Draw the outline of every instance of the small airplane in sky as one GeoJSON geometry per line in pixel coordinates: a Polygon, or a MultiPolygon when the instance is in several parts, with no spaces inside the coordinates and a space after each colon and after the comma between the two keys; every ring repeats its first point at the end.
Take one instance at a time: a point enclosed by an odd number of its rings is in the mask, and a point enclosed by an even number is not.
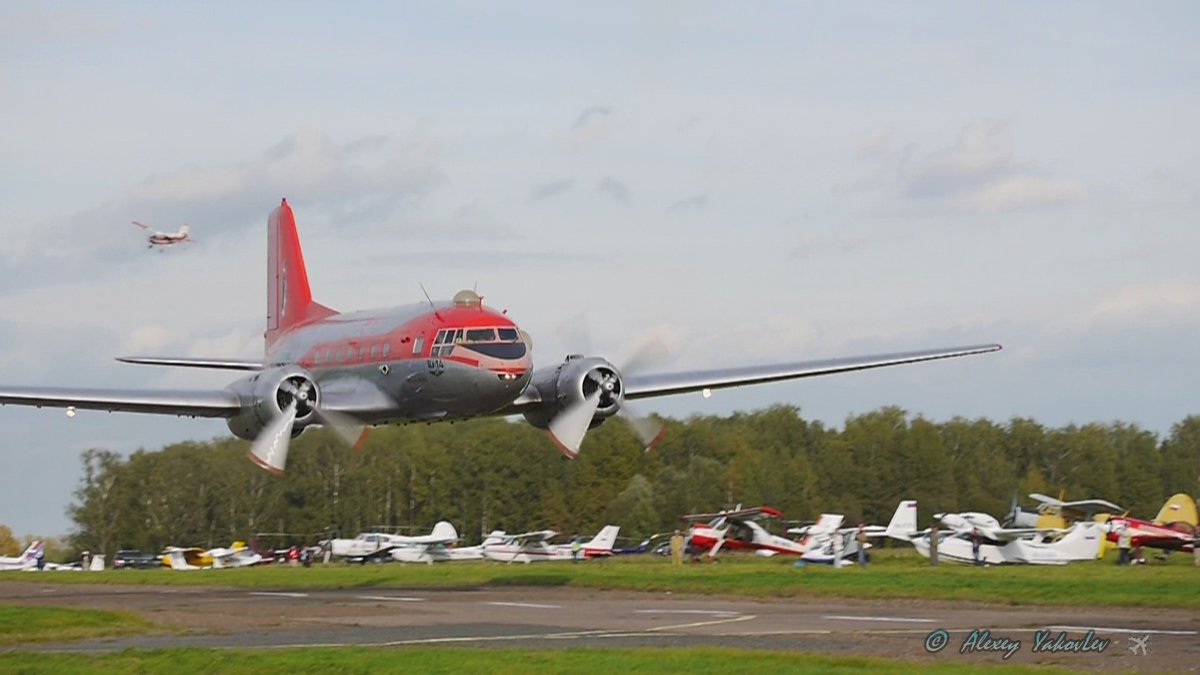
{"type": "Polygon", "coordinates": [[[1142,546],[1157,549],[1193,552],[1196,540],[1198,523],[1196,502],[1188,494],[1180,493],[1170,497],[1152,521],[1141,520],[1122,515],[1109,518],[1106,534],[1107,540],[1110,545],[1118,542],[1122,528],[1129,527],[1132,547],[1142,546]]]}
{"type": "Polygon", "coordinates": [[[292,210],[285,199],[268,217],[268,268],[266,344],[262,359],[129,356],[117,360],[138,364],[238,370],[252,373],[219,390],[151,390],[0,386],[0,404],[66,408],[69,417],[79,409],[225,418],[233,435],[251,441],[250,457],[258,466],[278,476],[284,472],[290,440],[311,425],[329,425],[346,443],[357,444],[365,425],[463,420],[481,416],[523,415],[530,424],[546,430],[563,455],[574,459],[588,430],[619,414],[627,419],[646,450],[652,447],[662,434],[663,424],[634,411],[631,400],[711,390],[993,352],[1002,348],[991,344],[847,358],[666,373],[642,373],[648,352],[639,353],[622,368],[603,358],[573,354],[556,363],[533,370],[530,338],[502,311],[483,306],[482,297],[472,290],[459,291],[451,301],[342,314],[313,300],[292,210]]]}
{"type": "MultiPolygon", "coordinates": [[[[155,231],[148,235],[147,239],[148,243],[148,248],[160,247],[160,251],[165,247],[181,243],[192,243],[195,241],[190,236],[190,229],[189,225],[185,224],[180,226],[178,231],[171,233],[159,231],[155,231]]],[[[148,226],[137,221],[131,221],[133,225],[147,231],[151,230],[148,226]]]]}
{"type": "Polygon", "coordinates": [[[0,556],[0,571],[6,571],[29,570],[37,568],[37,557],[40,552],[44,551],[44,543],[39,540],[33,542],[18,556],[0,556]]]}
{"type": "MultiPolygon", "coordinates": [[[[527,564],[533,562],[573,561],[574,557],[571,544],[550,545],[547,541],[558,534],[553,529],[515,534],[505,534],[503,542],[482,547],[485,559],[508,563],[517,562],[527,564]]],[[[587,542],[581,542],[580,556],[583,560],[611,556],[613,547],[619,533],[619,527],[614,525],[606,525],[597,535],[587,542]]]]}

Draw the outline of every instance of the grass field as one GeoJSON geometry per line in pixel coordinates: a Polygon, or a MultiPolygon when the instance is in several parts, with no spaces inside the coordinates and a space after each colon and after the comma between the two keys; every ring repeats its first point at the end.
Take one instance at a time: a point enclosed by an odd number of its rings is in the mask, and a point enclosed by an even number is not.
{"type": "Polygon", "coordinates": [[[165,570],[110,570],[100,573],[23,573],[6,575],[0,579],[36,582],[169,585],[203,585],[279,589],[358,588],[470,588],[508,586],[546,586],[763,597],[959,600],[1012,605],[1048,605],[1200,608],[1200,571],[1188,556],[1174,556],[1170,561],[1135,567],[1118,567],[1107,561],[1085,562],[1062,566],[1022,566],[978,568],[945,564],[935,569],[914,553],[883,551],[867,569],[852,567],[836,570],[826,566],[793,567],[792,558],[762,559],[751,557],[725,556],[720,563],[689,563],[677,567],[662,559],[633,556],[577,564],[508,565],[488,562],[431,565],[371,564],[363,566],[336,563],[305,568],[278,566],[184,572],[165,570]]]}
{"type": "MultiPolygon", "coordinates": [[[[949,674],[990,669],[980,664],[916,664],[872,658],[847,658],[727,649],[629,649],[560,651],[448,649],[313,648],[270,651],[179,649],[147,651],[129,651],[101,656],[23,653],[0,655],[0,672],[27,673],[93,672],[121,674],[144,672],[207,672],[260,674],[308,672],[364,673],[401,672],[458,674],[465,672],[509,673],[572,673],[625,672],[686,673],[690,675],[737,672],[838,673],[888,672],[949,674]]],[[[1005,667],[1005,673],[1067,673],[1065,669],[1005,667]]]]}
{"type": "Polygon", "coordinates": [[[55,608],[21,607],[0,605],[0,645],[12,645],[33,642],[55,642],[117,636],[145,632],[155,628],[151,623],[130,613],[94,610],[55,608]]]}

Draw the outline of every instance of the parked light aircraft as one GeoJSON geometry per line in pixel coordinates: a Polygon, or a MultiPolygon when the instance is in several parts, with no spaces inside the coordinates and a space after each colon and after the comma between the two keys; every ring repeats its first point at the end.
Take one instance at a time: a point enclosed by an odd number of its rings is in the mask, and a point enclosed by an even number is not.
{"type": "MultiPolygon", "coordinates": [[[[549,545],[548,540],[559,533],[552,530],[544,530],[517,534],[505,534],[503,543],[493,544],[483,547],[483,554],[486,559],[508,563],[518,562],[527,564],[533,562],[570,561],[575,559],[571,544],[549,545]]],[[[581,544],[580,556],[585,559],[611,556],[613,546],[619,533],[619,526],[607,525],[591,540],[581,544]]]]}
{"type": "MultiPolygon", "coordinates": [[[[160,251],[165,247],[181,243],[191,243],[195,241],[190,237],[190,227],[185,224],[180,226],[179,230],[172,233],[159,231],[155,231],[148,235],[147,239],[148,243],[148,248],[160,247],[160,251]]],[[[132,221],[132,224],[144,230],[149,230],[149,227],[137,221],[132,221]]]]}
{"type": "Polygon", "coordinates": [[[33,542],[18,556],[0,556],[0,571],[14,571],[21,570],[36,569],[37,565],[37,557],[40,552],[44,551],[44,543],[39,540],[33,542]]]}
{"type": "MultiPolygon", "coordinates": [[[[815,524],[801,527],[789,528],[787,534],[804,535],[797,543],[806,549],[800,557],[807,563],[833,564],[838,558],[854,560],[857,556],[859,547],[857,539],[859,528],[855,526],[842,527],[844,516],[840,514],[822,514],[815,524]],[[840,539],[840,547],[835,545],[835,539],[840,539]]],[[[862,527],[862,531],[867,538],[887,537],[887,529],[882,526],[872,525],[862,527]]],[[[872,549],[872,544],[868,542],[863,545],[864,550],[872,549]]]]}
{"type": "MultiPolygon", "coordinates": [[[[1030,528],[1003,528],[995,518],[987,514],[975,512],[937,514],[933,516],[948,530],[939,532],[938,558],[955,562],[974,563],[973,537],[980,536],[980,562],[986,564],[1020,563],[1025,564],[1064,564],[1074,561],[1096,559],[1100,554],[1100,547],[1104,537],[1104,527],[1101,523],[1080,521],[1065,530],[1030,528]]],[[[916,500],[903,500],[887,529],[888,536],[912,543],[919,554],[928,558],[931,554],[930,529],[917,531],[917,515],[916,500]]]]}
{"type": "Polygon", "coordinates": [[[423,563],[481,560],[485,559],[484,550],[489,546],[504,544],[507,536],[502,530],[494,530],[485,537],[481,544],[467,547],[434,544],[434,545],[410,547],[400,547],[392,549],[391,554],[393,559],[399,562],[425,562],[423,563]]]}
{"type": "Polygon", "coordinates": [[[161,558],[164,566],[176,570],[216,569],[242,567],[258,564],[264,560],[261,554],[250,549],[241,541],[234,541],[229,548],[219,547],[206,550],[196,547],[166,547],[161,558]]]}
{"type": "Polygon", "coordinates": [[[1117,543],[1122,528],[1129,527],[1132,547],[1142,546],[1159,549],[1193,552],[1196,541],[1198,524],[1196,502],[1188,494],[1180,493],[1168,499],[1153,521],[1140,520],[1126,516],[1116,516],[1109,518],[1106,530],[1107,541],[1111,544],[1117,543]]]}
{"type": "Polygon", "coordinates": [[[721,549],[754,551],[757,555],[768,557],[781,553],[801,555],[807,551],[809,545],[768,533],[757,521],[770,518],[779,518],[782,514],[774,508],[764,506],[745,509],[740,508],[714,513],[684,515],[683,519],[692,523],[687,534],[687,543],[694,552],[705,552],[710,560],[715,558],[721,549]]]}
{"type": "Polygon", "coordinates": [[[1021,509],[1014,494],[1011,509],[1005,520],[1006,524],[1015,527],[1034,527],[1048,529],[1065,529],[1074,522],[1095,520],[1098,514],[1124,514],[1124,508],[1103,499],[1094,499],[1067,501],[1037,493],[1032,493],[1028,496],[1038,502],[1038,507],[1033,512],[1021,509]]]}
{"type": "Polygon", "coordinates": [[[284,472],[290,439],[314,423],[329,425],[349,444],[360,439],[359,425],[457,420],[488,415],[522,415],[532,425],[546,430],[565,456],[575,458],[587,431],[616,414],[624,414],[648,450],[661,434],[661,424],[632,412],[630,400],[762,383],[992,352],[1002,347],[993,344],[815,361],[659,374],[639,373],[635,364],[647,360],[636,356],[625,371],[604,358],[569,355],[564,362],[533,370],[529,338],[506,314],[484,306],[478,293],[462,290],[449,302],[343,314],[313,301],[291,206],[285,200],[268,218],[268,270],[266,348],[263,359],[120,356],[128,363],[253,371],[222,390],[143,390],[0,386],[0,403],[65,408],[72,417],[77,408],[226,419],[232,434],[251,441],[251,460],[276,475],[284,472]]]}
{"type": "MultiPolygon", "coordinates": [[[[410,536],[373,532],[363,533],[352,539],[333,539],[328,542],[332,556],[344,557],[353,562],[365,562],[369,560],[381,560],[391,557],[398,560],[393,552],[411,546],[421,548],[435,545],[448,546],[457,541],[458,535],[452,524],[446,521],[440,521],[434,525],[430,535],[410,536]]],[[[405,560],[413,563],[418,560],[405,560]]]]}

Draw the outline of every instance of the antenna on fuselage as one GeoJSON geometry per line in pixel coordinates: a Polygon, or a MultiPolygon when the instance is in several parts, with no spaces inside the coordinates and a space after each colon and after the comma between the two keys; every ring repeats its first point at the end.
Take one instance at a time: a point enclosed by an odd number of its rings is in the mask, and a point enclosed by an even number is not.
{"type": "Polygon", "coordinates": [[[419,282],[419,285],[428,302],[433,310],[435,315],[440,319],[442,318],[439,313],[436,306],[425,288],[422,283],[419,282]]]}

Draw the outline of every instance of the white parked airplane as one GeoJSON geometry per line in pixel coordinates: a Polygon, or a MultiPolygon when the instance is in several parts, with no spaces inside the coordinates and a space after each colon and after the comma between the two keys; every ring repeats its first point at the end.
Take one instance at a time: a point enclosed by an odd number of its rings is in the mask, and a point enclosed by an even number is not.
{"type": "MultiPolygon", "coordinates": [[[[800,559],[810,563],[831,564],[838,557],[836,553],[838,549],[835,545],[835,539],[841,539],[840,556],[841,560],[853,560],[857,558],[859,547],[857,536],[859,530],[858,526],[842,527],[845,517],[841,514],[822,514],[815,524],[786,530],[788,534],[804,536],[797,543],[805,550],[800,559]]],[[[876,525],[862,527],[865,536],[873,538],[887,536],[887,528],[876,525]]],[[[864,545],[864,551],[873,547],[869,542],[864,545]]]]}
{"type": "Polygon", "coordinates": [[[12,571],[37,569],[37,557],[40,552],[44,551],[44,544],[41,540],[32,542],[19,556],[0,556],[0,571],[12,571]]]}
{"type": "MultiPolygon", "coordinates": [[[[571,544],[550,545],[546,542],[558,533],[552,530],[545,530],[504,536],[504,542],[483,547],[483,554],[486,559],[508,563],[517,562],[524,563],[554,561],[572,561],[574,557],[571,544]]],[[[607,525],[591,540],[581,544],[580,557],[586,559],[611,556],[620,527],[613,525],[607,525]]]]}
{"type": "MultiPolygon", "coordinates": [[[[450,522],[440,520],[434,527],[430,535],[408,536],[373,532],[363,533],[352,539],[334,539],[329,542],[331,555],[347,558],[348,561],[364,563],[369,559],[382,560],[393,558],[399,560],[392,553],[398,549],[411,546],[424,547],[452,545],[458,538],[457,532],[450,522]]],[[[423,559],[403,560],[413,562],[427,562],[423,559]]]]}
{"type": "MultiPolygon", "coordinates": [[[[986,564],[1065,564],[1073,561],[1095,559],[1099,555],[1104,536],[1103,527],[1100,523],[1081,521],[1066,529],[1005,528],[991,515],[975,512],[934,514],[948,530],[938,538],[938,558],[965,563],[975,563],[973,540],[977,535],[980,539],[979,562],[986,564]]],[[[902,502],[887,530],[887,535],[912,543],[917,552],[927,558],[931,556],[930,530],[917,531],[916,501],[908,500],[902,502]]]]}
{"type": "Polygon", "coordinates": [[[486,536],[481,544],[468,547],[460,547],[447,545],[415,546],[398,547],[391,550],[392,559],[401,562],[442,562],[483,560],[485,547],[505,543],[507,534],[500,530],[495,530],[486,536]]]}

